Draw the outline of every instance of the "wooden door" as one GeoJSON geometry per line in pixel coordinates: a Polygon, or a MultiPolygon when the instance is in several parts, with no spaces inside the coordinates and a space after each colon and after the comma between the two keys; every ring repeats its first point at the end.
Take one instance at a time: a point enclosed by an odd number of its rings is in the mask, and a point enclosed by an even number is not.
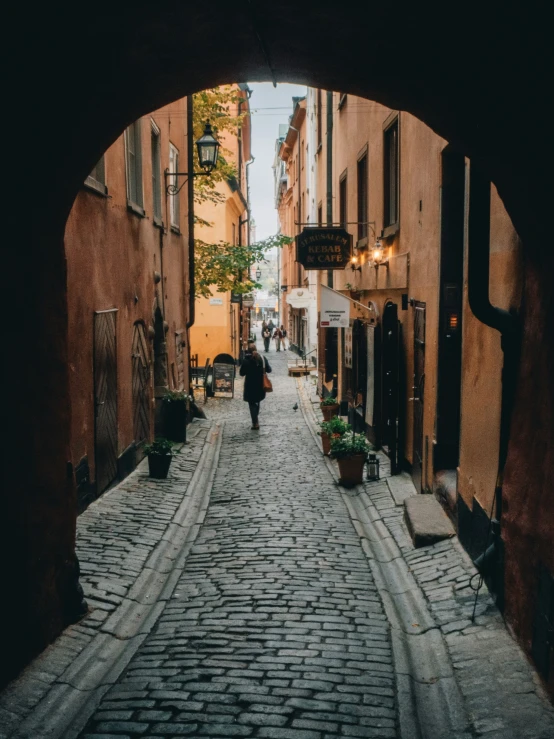
{"type": "Polygon", "coordinates": [[[150,431],[151,401],[152,397],[151,388],[151,366],[149,349],[143,324],[138,322],[134,328],[132,351],[132,393],[133,415],[134,437],[135,443],[139,444],[143,441],[148,441],[150,437],[150,431]]]}
{"type": "Polygon", "coordinates": [[[117,365],[116,342],[116,309],[94,313],[94,391],[95,413],[95,450],[96,490],[97,494],[103,492],[117,476],[118,441],[117,436],[117,365]]]}
{"type": "Polygon", "coordinates": [[[419,493],[423,492],[422,486],[423,466],[424,462],[423,455],[423,422],[425,375],[425,339],[426,303],[419,301],[414,301],[414,345],[413,406],[413,455],[412,474],[414,485],[419,493]]]}
{"type": "Polygon", "coordinates": [[[391,474],[398,474],[400,470],[400,445],[399,441],[400,433],[399,403],[400,381],[400,328],[397,305],[389,301],[385,306],[382,322],[382,445],[390,459],[391,474]]]}

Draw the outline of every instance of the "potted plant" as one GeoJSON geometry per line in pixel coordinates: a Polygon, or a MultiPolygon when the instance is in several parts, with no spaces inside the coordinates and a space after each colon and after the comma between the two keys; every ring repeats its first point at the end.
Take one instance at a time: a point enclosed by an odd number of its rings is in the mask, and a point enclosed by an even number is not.
{"type": "Polygon", "coordinates": [[[340,484],[346,487],[350,487],[362,483],[364,466],[369,452],[372,448],[366,437],[360,434],[356,435],[349,433],[331,439],[331,456],[338,461],[340,476],[340,484]]]}
{"type": "Polygon", "coordinates": [[[339,407],[336,397],[329,396],[321,401],[320,405],[323,415],[324,421],[329,421],[333,416],[337,415],[339,407]]]}
{"type": "Polygon", "coordinates": [[[330,454],[330,449],[331,439],[341,436],[351,431],[351,426],[336,415],[331,420],[320,423],[321,429],[320,435],[321,435],[324,456],[330,454]]]}
{"type": "Polygon", "coordinates": [[[154,441],[145,445],[144,450],[148,458],[149,476],[158,479],[164,479],[167,477],[169,468],[173,454],[172,449],[173,443],[169,440],[162,437],[157,437],[154,441]]]}
{"type": "Polygon", "coordinates": [[[163,397],[162,416],[163,429],[167,438],[175,442],[186,442],[186,428],[188,412],[188,404],[192,397],[183,391],[167,390],[163,397]]]}

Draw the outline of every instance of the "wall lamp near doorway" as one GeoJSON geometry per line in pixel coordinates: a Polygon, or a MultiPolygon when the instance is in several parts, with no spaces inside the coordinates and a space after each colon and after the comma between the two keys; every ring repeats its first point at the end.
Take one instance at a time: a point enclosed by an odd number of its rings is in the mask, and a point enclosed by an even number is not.
{"type": "Polygon", "coordinates": [[[199,164],[202,170],[201,172],[186,173],[180,172],[170,172],[168,168],[164,171],[166,186],[166,193],[170,195],[177,195],[190,177],[205,176],[210,174],[217,165],[220,143],[214,136],[210,123],[207,121],[205,125],[204,133],[196,142],[199,164]],[[179,187],[177,184],[177,178],[182,176],[187,178],[179,187]],[[173,178],[168,185],[168,178],[173,178]]]}
{"type": "Polygon", "coordinates": [[[359,259],[357,255],[354,255],[353,257],[352,255],[350,267],[353,272],[357,271],[361,271],[362,269],[361,265],[359,263],[359,259]]]}
{"type": "Polygon", "coordinates": [[[378,237],[371,253],[372,260],[372,264],[377,270],[380,266],[384,266],[388,268],[389,264],[388,256],[382,242],[381,237],[378,237]]]}

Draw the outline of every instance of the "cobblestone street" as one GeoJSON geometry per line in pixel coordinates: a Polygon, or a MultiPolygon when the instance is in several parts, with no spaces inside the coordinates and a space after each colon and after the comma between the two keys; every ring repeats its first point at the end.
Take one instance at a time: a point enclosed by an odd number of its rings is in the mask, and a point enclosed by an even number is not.
{"type": "Polygon", "coordinates": [[[59,638],[0,699],[0,736],[21,739],[117,739],[175,737],[247,737],[273,739],[331,739],[351,737],[390,739],[465,739],[480,736],[496,739],[551,739],[554,734],[553,714],[532,669],[509,635],[487,592],[479,595],[476,623],[469,621],[474,599],[468,583],[475,570],[456,539],[415,550],[403,524],[403,499],[414,491],[406,474],[344,492],[337,486],[332,463],[322,457],[316,434],[318,409],[312,378],[295,380],[287,376],[288,353],[269,353],[274,391],[261,406],[260,431],[251,430],[247,404],[242,401],[242,382],[237,382],[234,400],[211,398],[204,407],[210,421],[194,424],[195,433],[177,457],[169,481],[152,481],[139,471],[105,495],[78,520],[79,552],[91,614],[59,638]]]}

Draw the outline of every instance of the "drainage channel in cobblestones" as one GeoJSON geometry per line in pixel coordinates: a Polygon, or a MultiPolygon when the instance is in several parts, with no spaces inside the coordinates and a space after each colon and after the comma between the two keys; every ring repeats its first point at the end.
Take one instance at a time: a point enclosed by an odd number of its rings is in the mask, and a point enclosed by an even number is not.
{"type": "MultiPolygon", "coordinates": [[[[478,595],[475,622],[470,621],[476,595],[468,584],[477,571],[456,537],[431,546],[415,549],[404,524],[403,500],[416,492],[407,474],[389,477],[386,457],[382,456],[386,478],[378,482],[365,483],[352,490],[340,489],[372,568],[391,628],[399,717],[399,731],[402,739],[464,738],[485,736],[489,739],[552,739],[554,735],[554,711],[535,671],[509,633],[486,588],[478,595]]],[[[318,430],[319,402],[313,384],[297,381],[302,410],[317,447],[322,449],[318,430]]],[[[337,466],[326,457],[329,471],[338,482],[337,466]]]]}
{"type": "Polygon", "coordinates": [[[221,443],[221,425],[201,421],[193,426],[188,443],[174,457],[167,480],[153,480],[147,477],[147,460],[143,461],[135,472],[96,501],[79,517],[77,525],[77,548],[82,570],[81,580],[90,611],[78,624],[70,627],[27,668],[0,696],[0,737],[19,739],[54,739],[76,731],[78,724],[91,714],[101,697],[118,678],[147,635],[170,597],[205,516],[221,443]]]}
{"type": "Polygon", "coordinates": [[[256,737],[270,739],[335,739],[339,737],[368,737],[397,739],[396,708],[389,628],[370,567],[344,503],[313,442],[301,413],[292,409],[298,399],[295,382],[286,376],[286,358],[272,354],[274,394],[263,403],[260,432],[251,431],[247,407],[242,401],[208,401],[206,412],[216,410],[225,423],[220,459],[207,516],[172,597],[151,632],[116,685],[109,690],[83,732],[81,738],[122,737],[256,737]]]}

